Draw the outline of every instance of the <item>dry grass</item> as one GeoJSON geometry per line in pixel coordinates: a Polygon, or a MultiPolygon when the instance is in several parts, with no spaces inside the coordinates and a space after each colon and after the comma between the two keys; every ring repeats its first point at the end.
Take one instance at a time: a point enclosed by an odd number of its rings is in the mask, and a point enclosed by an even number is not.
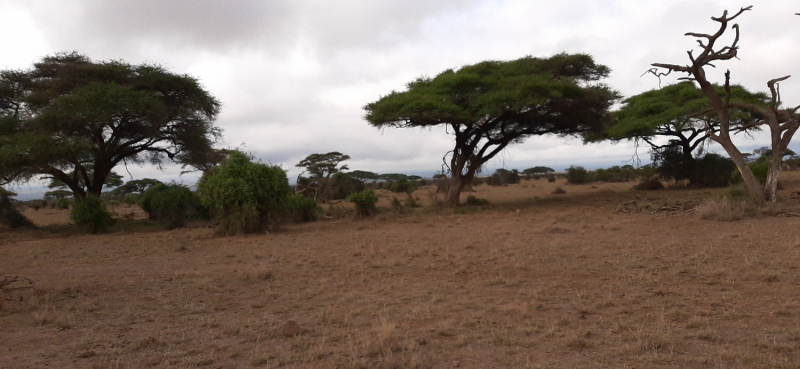
{"type": "MultiPolygon", "coordinates": [[[[663,368],[795,368],[800,366],[800,306],[796,297],[800,292],[800,243],[796,218],[758,216],[734,222],[712,222],[686,211],[611,214],[618,205],[636,197],[640,203],[669,204],[717,196],[715,191],[627,191],[632,184],[569,185],[542,180],[504,187],[478,187],[475,191],[493,205],[452,210],[425,208],[372,220],[341,219],[293,226],[277,234],[216,238],[211,229],[191,228],[169,231],[128,231],[99,236],[31,231],[0,233],[0,274],[31,277],[38,289],[5,291],[0,316],[0,368],[245,368],[399,368],[484,367],[577,368],[612,367],[663,368]],[[302,327],[299,336],[283,337],[280,328],[291,319],[302,327]],[[549,195],[559,185],[567,189],[568,194],[549,195]]],[[[798,182],[786,181],[784,195],[799,189],[798,182]]],[[[793,210],[797,200],[786,200],[780,209],[793,210]]]]}
{"type": "Polygon", "coordinates": [[[753,210],[751,205],[745,200],[740,200],[730,199],[727,197],[708,199],[694,209],[701,219],[707,220],[728,221],[728,222],[742,220],[748,211],[752,212],[753,210]]]}

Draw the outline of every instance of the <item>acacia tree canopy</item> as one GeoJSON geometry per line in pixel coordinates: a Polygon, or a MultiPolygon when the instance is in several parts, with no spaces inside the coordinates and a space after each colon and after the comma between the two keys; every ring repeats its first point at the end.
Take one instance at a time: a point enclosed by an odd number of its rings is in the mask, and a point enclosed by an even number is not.
{"type": "Polygon", "coordinates": [[[302,172],[298,179],[298,188],[302,192],[308,191],[313,192],[313,199],[329,200],[327,199],[329,187],[328,184],[332,175],[345,170],[350,169],[345,165],[339,166],[340,163],[350,159],[350,156],[337,152],[330,152],[323,154],[311,154],[297,164],[296,167],[305,168],[304,172],[309,174],[308,178],[302,177],[302,172]]]}
{"type": "MultiPolygon", "coordinates": [[[[613,118],[601,137],[616,140],[641,138],[655,150],[671,147],[679,147],[687,158],[691,160],[693,151],[708,139],[708,133],[719,131],[719,118],[710,106],[708,99],[702,91],[692,82],[681,82],[658,89],[645,92],[625,99],[621,108],[613,113],[613,118]],[[670,140],[666,145],[660,145],[651,140],[655,137],[665,137],[670,140]]],[[[766,106],[769,98],[763,93],[752,93],[740,85],[730,86],[731,100],[766,106]]],[[[731,124],[738,130],[758,129],[750,124],[758,118],[747,112],[739,111],[732,111],[731,124]]],[[[721,96],[726,94],[724,87],[715,85],[716,93],[721,96]]]]}
{"type": "Polygon", "coordinates": [[[584,54],[558,54],[548,58],[527,57],[511,61],[487,61],[453,70],[447,70],[432,78],[420,78],[409,83],[405,92],[393,92],[364,107],[367,121],[375,127],[407,128],[443,126],[455,137],[455,148],[450,152],[449,169],[452,179],[445,203],[450,206],[457,206],[463,186],[470,181],[483,165],[510,144],[521,142],[528,136],[549,134],[568,135],[601,129],[609,108],[618,97],[618,93],[601,82],[610,72],[608,67],[595,63],[591,56],[584,54]]]}
{"type": "Polygon", "coordinates": [[[95,61],[76,53],[63,53],[46,57],[27,71],[0,71],[0,176],[6,182],[48,177],[63,183],[80,199],[88,194],[99,196],[113,168],[119,164],[161,164],[169,162],[202,166],[202,162],[191,163],[191,158],[204,158],[220,135],[220,130],[212,125],[220,109],[220,103],[191,76],[174,74],[157,65],[133,65],[120,61],[95,61]]]}

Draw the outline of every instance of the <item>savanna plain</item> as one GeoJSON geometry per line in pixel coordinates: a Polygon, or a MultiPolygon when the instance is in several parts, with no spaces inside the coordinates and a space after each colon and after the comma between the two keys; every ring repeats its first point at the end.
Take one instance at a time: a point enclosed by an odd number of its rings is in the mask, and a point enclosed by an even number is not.
{"type": "MultiPolygon", "coordinates": [[[[389,210],[390,193],[380,193],[382,213],[371,219],[353,220],[346,210],[334,207],[330,214],[345,216],[285,227],[280,233],[218,238],[206,223],[167,232],[136,219],[122,221],[116,233],[85,236],[68,230],[68,210],[26,209],[24,214],[40,226],[37,230],[0,232],[0,275],[30,278],[33,288],[23,281],[6,286],[0,304],[0,368],[560,368],[796,368],[800,366],[800,234],[796,214],[800,204],[790,193],[800,190],[800,171],[782,176],[781,212],[745,214],[740,221],[705,220],[695,205],[724,194],[726,190],[673,189],[649,191],[631,191],[632,182],[577,185],[530,180],[503,187],[476,186],[471,195],[490,200],[490,205],[447,209],[425,206],[400,212],[389,210]],[[567,193],[552,194],[558,185],[567,193]]],[[[142,219],[140,209],[118,205],[116,215],[142,219]]],[[[430,187],[413,193],[424,204],[432,198],[430,187]]]]}

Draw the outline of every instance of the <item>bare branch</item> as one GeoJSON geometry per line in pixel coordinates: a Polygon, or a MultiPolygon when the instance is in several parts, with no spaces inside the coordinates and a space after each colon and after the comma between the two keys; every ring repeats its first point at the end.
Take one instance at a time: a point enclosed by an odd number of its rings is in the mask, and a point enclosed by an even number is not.
{"type": "Polygon", "coordinates": [[[780,99],[779,92],[776,88],[776,84],[779,82],[789,79],[792,75],[788,75],[783,77],[770,80],[767,84],[770,90],[772,97],[772,101],[773,105],[776,105],[780,103],[780,99]]]}
{"type": "Polygon", "coordinates": [[[711,19],[718,22],[725,22],[733,20],[743,13],[744,11],[748,11],[753,9],[751,4],[750,6],[744,7],[739,10],[735,15],[729,18],[726,18],[728,13],[727,10],[724,11],[722,17],[718,18],[716,17],[712,17],[711,19]]]}

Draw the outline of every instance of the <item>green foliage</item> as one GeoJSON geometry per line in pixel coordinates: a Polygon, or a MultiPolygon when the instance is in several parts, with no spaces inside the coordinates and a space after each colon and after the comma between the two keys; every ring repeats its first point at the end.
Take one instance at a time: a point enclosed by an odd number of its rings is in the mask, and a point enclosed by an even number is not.
{"type": "Polygon", "coordinates": [[[728,187],[728,189],[726,193],[726,197],[733,200],[746,200],[750,197],[746,189],[738,185],[736,186],[732,186],[728,187]]]}
{"type": "Polygon", "coordinates": [[[354,203],[356,206],[356,213],[357,217],[368,217],[373,216],[377,213],[376,203],[378,202],[378,198],[372,190],[366,190],[361,192],[353,193],[347,197],[347,201],[354,203]]]}
{"type": "Polygon", "coordinates": [[[57,200],[56,199],[57,208],[62,209],[69,209],[71,202],[69,199],[65,198],[61,198],[57,200]]]}
{"type": "Polygon", "coordinates": [[[299,223],[317,221],[317,214],[320,208],[317,204],[316,200],[297,194],[288,197],[287,204],[291,217],[295,222],[299,223]]]}
{"type": "Polygon", "coordinates": [[[466,200],[465,205],[470,206],[483,206],[491,204],[488,200],[475,197],[474,195],[469,195],[466,200]]]}
{"type": "Polygon", "coordinates": [[[329,198],[335,200],[340,200],[345,199],[350,194],[356,192],[363,191],[366,187],[364,183],[360,180],[351,176],[350,173],[338,172],[331,177],[329,184],[330,188],[329,193],[329,198]]]}
{"type": "Polygon", "coordinates": [[[392,192],[399,193],[405,193],[409,196],[417,189],[418,185],[415,181],[410,180],[406,178],[402,178],[390,184],[389,188],[392,192]]]}
{"type": "Polygon", "coordinates": [[[683,180],[689,180],[689,185],[693,187],[727,187],[732,181],[736,182],[738,171],[732,160],[713,153],[707,154],[701,158],[686,157],[678,148],[666,148],[660,151],[654,151],[652,155],[654,165],[658,168],[658,173],[662,178],[674,180],[678,181],[683,180]]]}
{"type": "MultiPolygon", "coordinates": [[[[703,131],[708,127],[719,127],[718,118],[715,113],[709,112],[702,114],[709,106],[708,99],[702,91],[692,82],[682,82],[639,94],[624,100],[621,108],[613,114],[614,118],[602,135],[587,136],[588,141],[594,141],[606,138],[616,140],[642,138],[655,149],[662,147],[652,143],[649,139],[656,136],[669,138],[669,147],[681,148],[687,156],[707,138],[703,131]]],[[[731,89],[731,102],[739,102],[765,106],[768,100],[764,93],[753,93],[735,84],[731,89]]],[[[737,110],[732,110],[731,122],[733,128],[743,125],[755,118],[751,115],[737,110]]],[[[723,86],[714,86],[718,95],[724,96],[725,92],[723,86]]]]}
{"type": "Polygon", "coordinates": [[[122,199],[126,198],[130,194],[141,195],[151,187],[158,184],[164,184],[158,180],[146,178],[144,179],[136,180],[132,180],[127,182],[111,191],[111,196],[115,198],[122,199]]]}
{"type": "Polygon", "coordinates": [[[13,229],[18,228],[32,228],[35,226],[15,208],[10,198],[17,195],[16,194],[1,187],[0,188],[0,228],[9,228],[13,229]]]}
{"type": "Polygon", "coordinates": [[[78,227],[87,232],[95,234],[98,233],[105,233],[114,223],[114,219],[112,219],[101,199],[95,196],[89,196],[81,200],[75,202],[71,214],[71,219],[78,227]]]}
{"type": "Polygon", "coordinates": [[[143,195],[137,194],[128,194],[123,198],[123,202],[126,204],[131,205],[135,205],[139,203],[142,196],[143,195]]]}
{"type": "Polygon", "coordinates": [[[330,179],[335,174],[348,169],[346,165],[339,166],[340,163],[351,158],[347,155],[337,152],[330,152],[325,154],[311,154],[297,164],[296,167],[304,168],[306,173],[310,175],[302,180],[298,179],[297,185],[306,196],[316,199],[320,199],[324,201],[330,199],[330,179]]]}
{"type": "Polygon", "coordinates": [[[491,186],[504,186],[510,184],[515,184],[520,182],[520,178],[519,173],[516,169],[510,171],[502,168],[496,170],[494,174],[487,178],[486,183],[491,186]]]}
{"type": "Polygon", "coordinates": [[[53,191],[49,191],[44,194],[43,199],[48,201],[53,200],[58,200],[63,199],[70,198],[74,195],[71,191],[63,190],[55,190],[53,191]]]}
{"type": "Polygon", "coordinates": [[[589,182],[589,178],[588,171],[584,168],[580,166],[570,166],[567,171],[567,177],[568,183],[575,184],[584,184],[589,182]]]}
{"type": "Polygon", "coordinates": [[[233,151],[221,164],[206,172],[198,183],[198,191],[201,200],[222,223],[220,233],[233,236],[238,233],[253,233],[268,230],[277,231],[286,212],[290,189],[285,171],[278,166],[268,166],[262,163],[254,162],[252,158],[238,151],[233,151]]]}
{"type": "Polygon", "coordinates": [[[0,109],[0,121],[4,122],[0,134],[0,176],[5,181],[24,181],[43,176],[51,177],[74,191],[76,199],[88,195],[99,196],[110,177],[114,165],[123,162],[137,164],[187,163],[187,158],[202,157],[202,153],[210,151],[221,132],[211,124],[219,112],[220,103],[200,86],[199,82],[191,76],[171,73],[162,67],[148,64],[132,65],[120,60],[97,62],[77,53],[62,53],[46,57],[31,68],[23,71],[0,71],[0,88],[11,92],[10,96],[0,96],[4,106],[13,102],[15,109],[0,109]]]}
{"type": "Polygon", "coordinates": [[[347,173],[349,176],[363,182],[371,181],[373,182],[379,179],[381,177],[376,173],[367,171],[355,170],[347,173]]]}
{"type": "Polygon", "coordinates": [[[555,170],[549,167],[541,166],[535,166],[537,167],[528,168],[522,171],[522,175],[523,174],[527,176],[538,175],[546,175],[546,174],[555,172],[555,170]]]}
{"type": "Polygon", "coordinates": [[[151,187],[142,197],[142,208],[147,212],[150,219],[155,220],[162,224],[166,229],[173,229],[185,226],[187,220],[198,216],[199,200],[196,194],[191,191],[188,187],[176,184],[167,185],[161,184],[151,187]]]}
{"type": "MultiPolygon", "coordinates": [[[[364,107],[367,121],[375,127],[413,128],[420,127],[448,126],[455,136],[455,144],[449,165],[453,178],[472,178],[486,162],[502,151],[509,144],[522,142],[527,136],[551,134],[567,135],[602,129],[610,107],[618,97],[617,92],[599,82],[611,72],[607,67],[595,63],[591,56],[584,54],[558,54],[548,58],[527,57],[511,61],[487,61],[453,70],[447,70],[432,78],[420,78],[409,83],[406,91],[391,93],[364,107]]],[[[457,206],[458,194],[454,192],[446,199],[449,206],[457,206]]]]}
{"type": "Polygon", "coordinates": [[[548,174],[547,178],[548,182],[553,183],[557,180],[556,179],[555,175],[551,173],[552,174],[548,174]]]}

